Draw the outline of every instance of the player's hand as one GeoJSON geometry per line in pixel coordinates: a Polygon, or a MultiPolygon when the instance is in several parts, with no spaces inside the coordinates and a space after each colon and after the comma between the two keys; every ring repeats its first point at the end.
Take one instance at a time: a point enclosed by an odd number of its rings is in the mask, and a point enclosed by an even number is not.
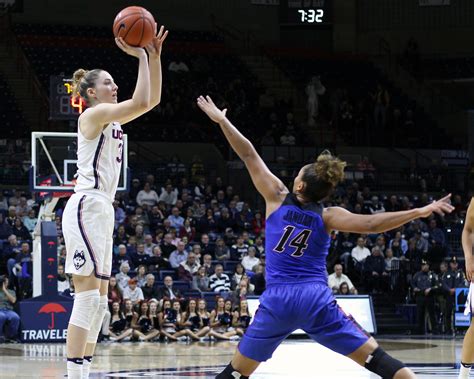
{"type": "Polygon", "coordinates": [[[454,209],[450,202],[451,194],[450,194],[437,201],[434,201],[430,204],[424,207],[420,208],[421,212],[420,218],[421,217],[425,218],[430,216],[433,212],[439,214],[437,215],[443,216],[447,213],[451,213],[454,209]]]}
{"type": "Polygon", "coordinates": [[[467,261],[465,262],[466,270],[466,277],[469,282],[472,282],[474,279],[474,261],[470,260],[472,261],[467,261]]]}
{"type": "Polygon", "coordinates": [[[143,48],[131,46],[126,43],[123,39],[124,38],[120,37],[114,39],[118,47],[127,54],[135,57],[139,58],[144,55],[145,56],[146,56],[146,52],[143,48]]]}
{"type": "Polygon", "coordinates": [[[145,48],[148,53],[150,57],[157,57],[161,55],[162,47],[165,40],[168,34],[168,30],[164,31],[164,26],[161,26],[157,34],[157,25],[155,22],[155,36],[149,44],[145,46],[145,48]]]}
{"type": "Polygon", "coordinates": [[[219,123],[225,120],[226,116],[227,109],[220,110],[217,107],[209,96],[204,97],[200,96],[197,100],[197,104],[200,109],[213,121],[217,123],[219,123]]]}

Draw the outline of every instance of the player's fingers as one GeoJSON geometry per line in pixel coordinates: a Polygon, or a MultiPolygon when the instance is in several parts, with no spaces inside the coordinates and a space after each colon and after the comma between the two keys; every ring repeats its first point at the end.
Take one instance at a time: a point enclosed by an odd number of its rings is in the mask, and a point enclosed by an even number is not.
{"type": "Polygon", "coordinates": [[[224,116],[226,116],[227,110],[228,109],[223,109],[223,111],[222,111],[224,116]]]}
{"type": "Polygon", "coordinates": [[[206,95],[206,98],[208,102],[212,105],[215,105],[213,102],[212,98],[210,96],[206,95]]]}
{"type": "Polygon", "coordinates": [[[164,40],[165,40],[168,35],[168,30],[166,30],[160,39],[162,43],[164,40]]]}
{"type": "Polygon", "coordinates": [[[447,202],[449,201],[451,197],[451,193],[439,200],[441,202],[447,202]]]}

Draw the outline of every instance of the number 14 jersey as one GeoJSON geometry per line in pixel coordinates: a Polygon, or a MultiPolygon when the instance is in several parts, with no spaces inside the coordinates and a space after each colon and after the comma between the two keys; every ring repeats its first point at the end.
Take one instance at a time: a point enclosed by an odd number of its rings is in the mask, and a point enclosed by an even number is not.
{"type": "Polygon", "coordinates": [[[266,278],[267,286],[273,284],[290,284],[308,282],[317,282],[327,285],[326,259],[330,243],[330,237],[326,231],[322,217],[323,207],[320,203],[300,204],[294,194],[290,193],[286,197],[282,205],[266,219],[266,278]]]}
{"type": "Polygon", "coordinates": [[[113,203],[118,185],[123,157],[123,132],[120,123],[116,122],[112,122],[93,140],[85,139],[78,126],[77,167],[75,192],[91,193],[95,192],[106,196],[113,203]]]}

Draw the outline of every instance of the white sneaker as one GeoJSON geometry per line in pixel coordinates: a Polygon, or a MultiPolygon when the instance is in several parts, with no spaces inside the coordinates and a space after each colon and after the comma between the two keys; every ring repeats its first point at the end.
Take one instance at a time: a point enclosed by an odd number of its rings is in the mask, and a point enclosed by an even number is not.
{"type": "Polygon", "coordinates": [[[176,339],[180,342],[184,342],[188,341],[188,336],[181,336],[176,339]]]}
{"type": "Polygon", "coordinates": [[[231,341],[236,341],[240,340],[240,336],[236,335],[232,336],[230,338],[231,341]]]}

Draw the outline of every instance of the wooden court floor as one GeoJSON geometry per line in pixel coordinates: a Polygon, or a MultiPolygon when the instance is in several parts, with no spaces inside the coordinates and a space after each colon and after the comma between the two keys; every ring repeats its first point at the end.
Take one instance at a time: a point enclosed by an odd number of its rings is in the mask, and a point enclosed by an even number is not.
{"type": "MultiPolygon", "coordinates": [[[[90,378],[184,378],[188,377],[213,378],[230,360],[238,342],[174,343],[132,343],[128,342],[119,344],[103,343],[99,345],[92,369],[90,378]]],[[[275,352],[272,359],[262,364],[252,377],[256,379],[277,378],[284,379],[305,378],[338,379],[379,378],[363,369],[348,359],[340,356],[309,340],[286,340],[275,352]]],[[[397,339],[379,339],[378,340],[384,349],[413,368],[419,378],[455,378],[457,374],[456,362],[459,362],[462,341],[460,338],[426,339],[405,338],[397,339]]],[[[65,378],[65,344],[9,344],[0,346],[0,378],[65,378]]]]}

